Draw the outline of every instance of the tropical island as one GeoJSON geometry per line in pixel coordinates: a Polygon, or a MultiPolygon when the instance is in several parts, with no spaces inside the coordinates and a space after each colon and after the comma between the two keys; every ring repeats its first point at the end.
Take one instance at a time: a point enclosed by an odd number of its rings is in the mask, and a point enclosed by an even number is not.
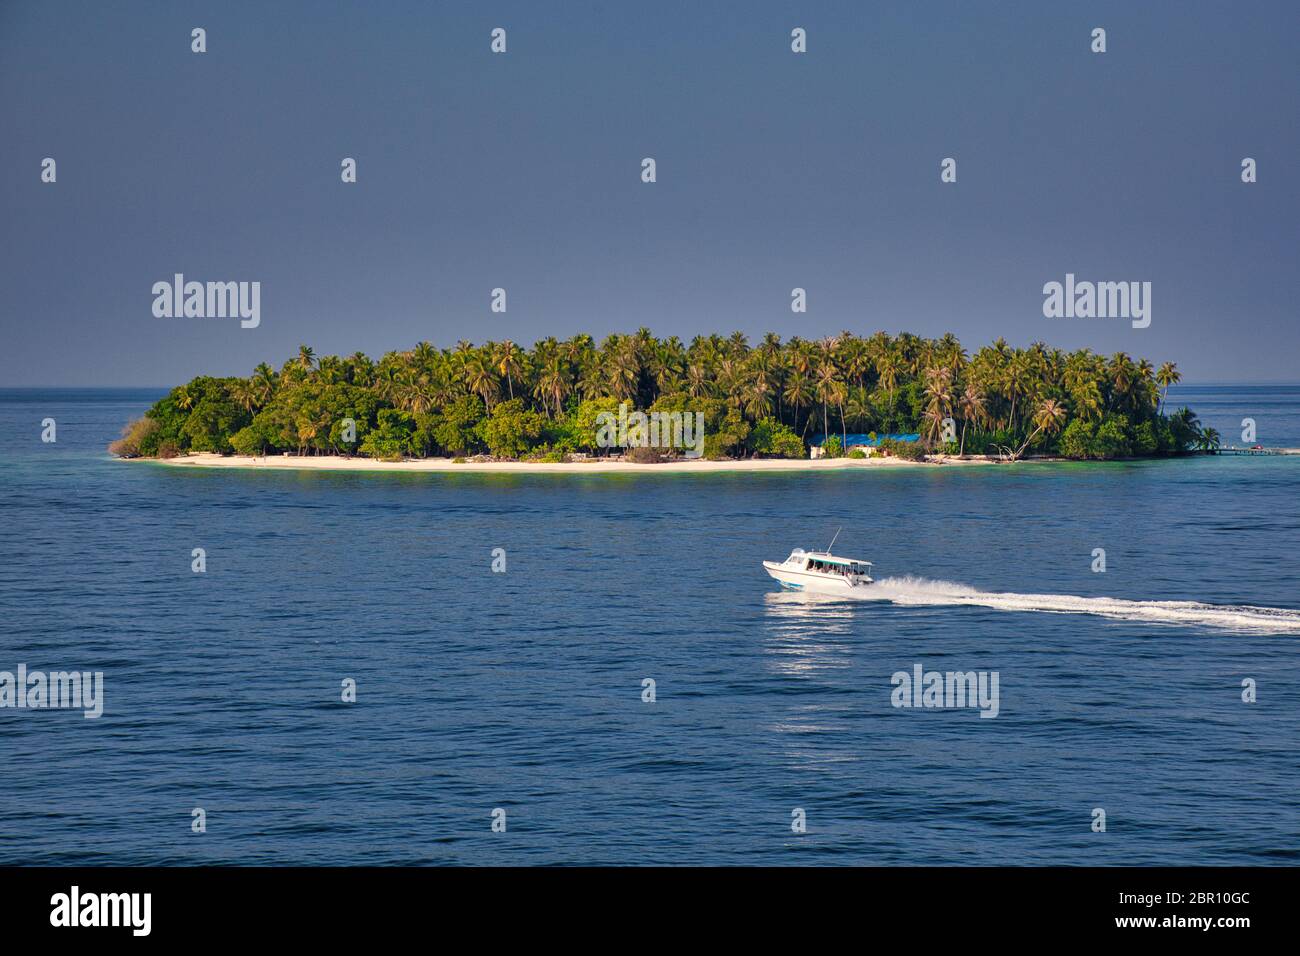
{"type": "Polygon", "coordinates": [[[699,415],[703,425],[702,458],[712,462],[804,459],[807,465],[847,464],[868,457],[907,461],[1014,461],[1030,457],[1084,460],[1173,455],[1217,448],[1220,437],[1186,408],[1166,413],[1167,388],[1181,379],[1175,365],[1083,350],[1065,353],[1039,342],[1020,350],[1000,339],[970,355],[951,333],[936,339],[880,332],[865,339],[849,332],[819,341],[765,335],[753,346],[743,334],[697,336],[686,346],[675,335],[661,340],[644,328],[632,334],[613,334],[597,345],[590,335],[542,339],[529,350],[507,341],[440,349],[426,342],[374,361],[363,354],[317,357],[307,345],[277,370],[263,362],[249,378],[201,376],[170,391],[108,447],[118,457],[170,460],[196,455],[262,459],[261,465],[325,458],[347,463],[441,461],[561,463],[619,460],[643,465],[682,461],[680,448],[611,446],[600,423],[630,408],[647,413],[699,415]],[[865,446],[851,447],[850,433],[871,435],[865,446]]]}

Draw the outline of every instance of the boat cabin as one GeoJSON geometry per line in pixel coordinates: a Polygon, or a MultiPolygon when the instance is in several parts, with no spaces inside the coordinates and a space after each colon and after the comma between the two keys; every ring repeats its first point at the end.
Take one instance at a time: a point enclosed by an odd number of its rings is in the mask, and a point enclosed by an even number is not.
{"type": "Polygon", "coordinates": [[[806,552],[801,549],[796,549],[787,560],[790,563],[801,564],[804,570],[815,573],[855,577],[864,577],[870,580],[871,562],[842,558],[822,552],[806,552]]]}
{"type": "Polygon", "coordinates": [[[806,566],[806,570],[819,573],[844,575],[863,576],[869,575],[870,563],[833,558],[818,558],[810,557],[806,566]]]}

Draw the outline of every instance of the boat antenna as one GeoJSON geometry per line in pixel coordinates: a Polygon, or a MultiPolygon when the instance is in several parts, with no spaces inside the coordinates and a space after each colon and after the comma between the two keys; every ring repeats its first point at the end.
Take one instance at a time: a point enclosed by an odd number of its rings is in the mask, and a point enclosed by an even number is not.
{"type": "Polygon", "coordinates": [[[827,549],[828,554],[832,552],[835,541],[842,530],[842,526],[840,526],[833,537],[831,542],[827,549]]]}

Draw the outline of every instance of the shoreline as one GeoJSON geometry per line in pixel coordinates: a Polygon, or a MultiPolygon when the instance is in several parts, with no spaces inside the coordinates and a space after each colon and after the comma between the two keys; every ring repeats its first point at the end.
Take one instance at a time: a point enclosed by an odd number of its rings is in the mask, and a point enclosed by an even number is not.
{"type": "MultiPolygon", "coordinates": [[[[935,460],[915,462],[893,457],[814,459],[751,459],[716,461],[700,459],[647,464],[603,459],[561,463],[504,461],[455,463],[451,458],[432,458],[388,462],[365,458],[345,458],[337,456],[274,456],[260,457],[198,453],[170,459],[140,458],[117,460],[155,463],[178,468],[234,468],[245,469],[419,473],[579,474],[701,474],[785,471],[801,472],[911,468],[990,466],[1000,464],[996,459],[935,456],[935,460]]],[[[1020,459],[1034,464],[1062,460],[1054,458],[1020,459]]]]}

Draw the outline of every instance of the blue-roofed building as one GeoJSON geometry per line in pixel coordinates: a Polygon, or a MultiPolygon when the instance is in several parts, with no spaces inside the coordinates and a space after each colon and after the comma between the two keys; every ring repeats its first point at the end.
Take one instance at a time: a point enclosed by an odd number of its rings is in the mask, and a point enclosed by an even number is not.
{"type": "MultiPolygon", "coordinates": [[[[886,439],[890,439],[902,442],[917,442],[920,438],[919,433],[888,433],[878,434],[873,438],[870,434],[854,433],[848,433],[846,437],[840,433],[832,433],[831,437],[837,438],[844,442],[844,454],[855,448],[860,448],[870,454],[886,439]]],[[[821,457],[826,435],[816,434],[809,441],[810,457],[815,458],[821,457]]]]}
{"type": "MultiPolygon", "coordinates": [[[[845,436],[838,432],[834,432],[831,437],[839,438],[844,442],[846,449],[854,446],[871,447],[878,447],[881,442],[886,439],[908,442],[914,442],[920,439],[920,433],[893,433],[877,434],[874,439],[870,435],[859,433],[849,433],[845,436]]],[[[823,446],[826,436],[817,433],[810,440],[810,444],[816,446],[823,446]]]]}

